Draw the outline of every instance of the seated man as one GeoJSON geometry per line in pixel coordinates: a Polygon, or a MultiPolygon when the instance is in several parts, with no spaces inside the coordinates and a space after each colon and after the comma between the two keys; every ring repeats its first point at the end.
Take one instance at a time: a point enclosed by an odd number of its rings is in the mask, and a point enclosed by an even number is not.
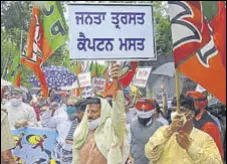
{"type": "MultiPolygon", "coordinates": [[[[180,114],[172,114],[172,122],[170,126],[163,127],[158,130],[150,139],[148,143],[146,144],[145,149],[146,156],[150,160],[150,164],[222,164],[222,160],[217,147],[213,139],[207,134],[193,127],[194,110],[194,105],[193,100],[188,97],[181,95],[180,100],[181,109],[180,110],[180,114]]],[[[173,101],[173,105],[176,110],[176,101],[173,101]]]]}
{"type": "Polygon", "coordinates": [[[88,102],[87,108],[81,123],[76,130],[74,136],[74,154],[73,164],[124,164],[126,161],[129,154],[129,149],[125,133],[125,120],[124,101],[123,94],[119,85],[118,80],[120,76],[120,69],[118,64],[114,64],[111,71],[113,80],[117,91],[116,98],[113,98],[112,105],[112,109],[107,100],[100,98],[91,98],[88,102]]]}

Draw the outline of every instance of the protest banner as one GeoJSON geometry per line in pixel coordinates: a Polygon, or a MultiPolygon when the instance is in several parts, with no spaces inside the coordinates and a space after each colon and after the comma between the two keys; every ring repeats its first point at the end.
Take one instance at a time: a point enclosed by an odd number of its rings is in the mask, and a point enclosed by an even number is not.
{"type": "Polygon", "coordinates": [[[156,60],[155,49],[153,19],[153,5],[138,5],[126,4],[122,5],[106,4],[69,4],[69,29],[70,39],[69,43],[70,53],[70,58],[78,60],[93,59],[91,60],[104,59],[147,59],[156,60]]]}
{"type": "Polygon", "coordinates": [[[78,74],[79,82],[80,89],[81,88],[87,87],[91,86],[91,76],[90,72],[86,72],[88,73],[82,73],[78,74]]]}
{"type": "Polygon", "coordinates": [[[21,128],[16,130],[12,130],[12,132],[16,147],[12,151],[16,162],[27,163],[25,164],[42,163],[42,162],[47,163],[53,162],[55,161],[53,157],[53,150],[56,144],[56,138],[58,135],[56,131],[42,128],[21,128]]]}
{"type": "Polygon", "coordinates": [[[92,97],[93,95],[93,88],[90,86],[86,87],[85,87],[82,92],[82,97],[85,98],[92,97]]]}
{"type": "Polygon", "coordinates": [[[106,80],[103,78],[93,78],[93,85],[94,91],[98,93],[104,91],[106,83],[106,80]]]}
{"type": "Polygon", "coordinates": [[[147,81],[148,79],[152,68],[150,67],[148,68],[140,68],[138,69],[135,77],[133,81],[133,85],[138,87],[145,88],[147,84],[147,81]]]}

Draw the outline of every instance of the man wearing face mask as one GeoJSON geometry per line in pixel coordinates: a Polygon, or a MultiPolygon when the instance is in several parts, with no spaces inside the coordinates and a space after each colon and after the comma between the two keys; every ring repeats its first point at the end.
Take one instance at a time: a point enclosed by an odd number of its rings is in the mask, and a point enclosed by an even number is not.
{"type": "Polygon", "coordinates": [[[116,93],[113,97],[112,104],[112,108],[107,100],[97,97],[93,97],[87,100],[87,107],[82,120],[75,132],[74,137],[73,160],[73,164],[122,164],[126,162],[129,152],[129,147],[126,139],[125,130],[125,120],[124,101],[124,97],[119,83],[119,79],[121,75],[120,65],[116,64],[112,64],[111,75],[113,79],[113,86],[116,93]]]}
{"type": "Polygon", "coordinates": [[[87,100],[78,100],[78,101],[74,98],[70,99],[69,100],[67,106],[67,112],[69,117],[72,122],[70,129],[66,138],[66,143],[71,144],[72,146],[73,142],[73,135],[77,127],[81,121],[86,107],[85,101],[87,100]]]}
{"type": "Polygon", "coordinates": [[[193,122],[195,128],[199,129],[204,132],[210,135],[214,140],[217,145],[217,146],[222,157],[223,160],[224,158],[224,150],[223,148],[221,134],[217,124],[213,118],[208,113],[206,109],[208,104],[208,102],[207,97],[203,94],[199,92],[194,91],[190,91],[186,93],[186,94],[193,99],[195,108],[195,116],[193,122]]]}
{"type": "Polygon", "coordinates": [[[34,99],[31,105],[33,108],[36,114],[36,118],[39,123],[40,121],[40,113],[42,108],[48,105],[46,98],[44,96],[42,91],[40,91],[42,90],[38,91],[36,95],[37,95],[37,99],[35,102],[34,99]]]}
{"type": "Polygon", "coordinates": [[[22,102],[23,93],[20,89],[16,88],[12,88],[11,91],[10,100],[5,106],[6,109],[8,113],[9,122],[10,124],[10,128],[12,129],[16,128],[17,129],[21,127],[37,127],[36,115],[32,107],[29,105],[22,102]]]}
{"type": "Polygon", "coordinates": [[[50,101],[51,102],[49,107],[45,109],[46,110],[41,113],[41,119],[42,125],[43,127],[52,129],[57,131],[59,135],[56,140],[57,143],[54,149],[53,154],[54,158],[59,162],[62,164],[69,164],[71,159],[66,159],[64,155],[64,152],[68,151],[72,151],[72,145],[69,145],[65,143],[65,141],[66,137],[71,125],[71,122],[69,118],[66,110],[64,106],[64,105],[61,104],[61,96],[57,94],[55,94],[50,101]]]}
{"type": "MultiPolygon", "coordinates": [[[[189,97],[182,95],[180,97],[180,110],[179,114],[175,112],[172,113],[172,122],[169,126],[165,126],[156,131],[154,135],[150,138],[149,142],[145,145],[145,152],[147,157],[150,161],[150,164],[155,164],[157,163],[162,164],[166,163],[171,164],[222,164],[222,160],[220,154],[216,145],[213,139],[207,134],[193,127],[194,110],[194,104],[193,100],[189,97]]],[[[176,111],[176,97],[172,102],[172,110],[176,111]]]]}
{"type": "Polygon", "coordinates": [[[159,122],[154,120],[154,115],[156,111],[156,104],[154,100],[146,98],[143,98],[138,101],[137,102],[135,106],[137,111],[137,119],[133,120],[130,126],[131,128],[131,136],[132,136],[130,152],[135,164],[148,164],[149,162],[145,155],[144,150],[145,145],[148,141],[150,137],[154,134],[156,130],[160,128],[163,124],[159,122]]]}

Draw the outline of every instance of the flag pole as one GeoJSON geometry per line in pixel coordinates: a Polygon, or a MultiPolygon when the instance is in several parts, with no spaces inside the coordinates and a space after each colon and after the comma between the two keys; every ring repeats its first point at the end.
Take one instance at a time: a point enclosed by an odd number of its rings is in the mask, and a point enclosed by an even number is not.
{"type": "MultiPolygon", "coordinates": [[[[82,96],[80,92],[81,90],[79,80],[78,73],[77,69],[75,73],[76,75],[78,88],[76,89],[77,91],[77,95],[78,93],[79,92],[80,99],[82,99],[82,96]]],[[[76,61],[76,65],[77,63],[78,62],[78,64],[81,64],[79,62],[80,61],[76,61]]]]}
{"type": "Polygon", "coordinates": [[[175,70],[175,80],[176,94],[177,108],[177,113],[180,113],[180,104],[179,99],[180,95],[180,91],[179,76],[179,71],[176,67],[175,70]]]}

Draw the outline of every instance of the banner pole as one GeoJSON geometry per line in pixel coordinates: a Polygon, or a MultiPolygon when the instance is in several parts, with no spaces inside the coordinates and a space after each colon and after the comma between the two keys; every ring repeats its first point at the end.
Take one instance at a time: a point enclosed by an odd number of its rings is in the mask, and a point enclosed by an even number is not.
{"type": "MultiPolygon", "coordinates": [[[[78,93],[79,92],[80,99],[82,99],[82,94],[80,92],[81,88],[80,87],[79,79],[77,69],[75,73],[76,75],[78,88],[76,89],[77,91],[77,95],[78,93]]],[[[77,65],[77,61],[79,65],[80,64],[77,60],[76,63],[77,65]]]]}
{"type": "Polygon", "coordinates": [[[179,76],[179,71],[176,67],[175,70],[175,81],[176,93],[177,107],[177,113],[180,113],[180,104],[179,100],[180,96],[180,91],[179,76]]]}

